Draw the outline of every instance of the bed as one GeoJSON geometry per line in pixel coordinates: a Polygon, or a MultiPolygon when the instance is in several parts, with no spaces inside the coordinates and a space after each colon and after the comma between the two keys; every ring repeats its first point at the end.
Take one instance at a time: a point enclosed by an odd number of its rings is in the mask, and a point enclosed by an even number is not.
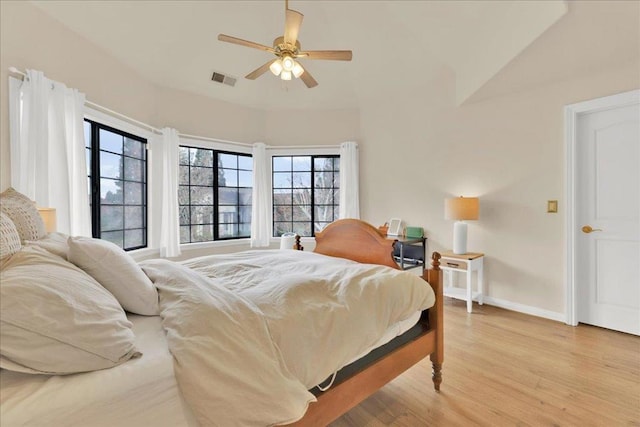
{"type": "MultiPolygon", "coordinates": [[[[136,347],[127,353],[129,359],[110,368],[68,375],[38,375],[6,369],[0,371],[0,420],[3,425],[35,425],[45,423],[60,425],[218,425],[215,410],[211,419],[201,413],[216,405],[214,397],[237,393],[245,409],[259,410],[262,390],[256,391],[222,384],[215,376],[202,380],[204,370],[186,369],[195,364],[212,362],[199,360],[211,351],[219,363],[228,356],[230,364],[241,362],[264,364],[262,372],[250,374],[271,387],[274,393],[291,394],[291,402],[304,403],[304,411],[282,416],[276,424],[303,425],[326,425],[359,403],[385,384],[425,357],[431,356],[434,389],[439,391],[443,358],[442,287],[438,253],[432,255],[432,267],[424,275],[435,295],[435,303],[427,310],[415,313],[385,326],[373,344],[357,347],[357,360],[344,359],[333,375],[319,374],[302,363],[287,363],[285,367],[273,367],[295,344],[295,340],[280,339],[276,348],[267,343],[266,353],[278,353],[275,359],[264,358],[259,347],[263,345],[262,337],[276,337],[295,327],[302,328],[306,322],[293,322],[284,316],[279,322],[285,325],[277,326],[275,321],[265,323],[264,333],[258,332],[260,319],[237,323],[233,317],[217,316],[215,323],[228,321],[231,326],[245,328],[250,323],[251,340],[256,342],[242,352],[228,353],[236,344],[236,338],[222,345],[226,337],[217,336],[207,347],[187,348],[183,342],[209,343],[198,331],[176,342],[185,327],[190,333],[209,320],[194,320],[189,327],[180,310],[200,311],[200,306],[182,306],[190,297],[172,276],[184,273],[202,281],[213,280],[232,263],[234,257],[243,259],[244,271],[229,267],[230,274],[237,275],[272,262],[267,256],[279,256],[277,263],[285,265],[289,259],[302,260],[302,269],[311,267],[319,258],[318,266],[341,263],[362,275],[373,263],[399,270],[392,257],[393,242],[386,239],[371,225],[357,220],[339,220],[317,235],[314,254],[294,251],[256,251],[220,259],[215,270],[210,265],[210,259],[196,259],[177,266],[167,261],[153,261],[142,263],[144,270],[160,290],[161,316],[126,315],[136,347]],[[281,387],[274,382],[273,375],[285,375],[290,383],[281,387]],[[211,272],[208,280],[192,272],[199,268],[211,272]],[[179,308],[173,322],[167,311],[169,306],[179,308]],[[223,394],[208,394],[212,388],[223,394]],[[350,265],[359,262],[362,270],[350,265]],[[290,380],[297,375],[305,380],[290,380]]],[[[225,302],[223,308],[235,313],[244,306],[248,316],[269,311],[260,306],[260,296],[254,301],[225,302]]],[[[325,343],[321,342],[309,347],[306,357],[312,358],[325,343]]],[[[214,292],[214,304],[219,293],[234,293],[222,288],[213,291],[204,286],[204,293],[214,292]]],[[[334,355],[324,355],[313,362],[320,365],[334,355]]],[[[263,401],[266,411],[279,411],[268,401],[263,401]]],[[[255,291],[248,287],[237,291],[242,296],[255,291]]],[[[233,377],[243,376],[241,369],[221,372],[236,372],[233,377]]],[[[288,294],[279,291],[276,299],[286,299],[288,294]]],[[[351,298],[367,300],[367,293],[351,298]]],[[[207,296],[193,294],[196,301],[207,296]]],[[[329,373],[333,370],[328,363],[324,370],[329,373]]],[[[304,310],[309,318],[314,310],[304,310]]],[[[31,249],[37,256],[40,249],[31,249]]],[[[271,312],[278,312],[274,304],[271,312]]],[[[119,292],[109,289],[115,296],[119,292]]]]}
{"type": "MultiPolygon", "coordinates": [[[[434,305],[421,315],[419,322],[411,329],[393,340],[385,348],[378,352],[374,351],[371,357],[343,368],[344,373],[338,382],[330,389],[318,395],[318,401],[310,406],[303,419],[294,425],[326,425],[357,405],[387,383],[426,357],[430,357],[432,364],[432,378],[434,389],[439,392],[442,379],[442,364],[444,360],[443,309],[443,292],[441,271],[439,267],[440,253],[434,252],[431,259],[431,268],[425,270],[423,277],[431,286],[436,296],[434,305]]],[[[393,257],[393,243],[382,236],[375,227],[362,221],[350,219],[334,222],[322,232],[317,234],[315,252],[365,263],[385,265],[397,270],[398,266],[393,257]]]]}

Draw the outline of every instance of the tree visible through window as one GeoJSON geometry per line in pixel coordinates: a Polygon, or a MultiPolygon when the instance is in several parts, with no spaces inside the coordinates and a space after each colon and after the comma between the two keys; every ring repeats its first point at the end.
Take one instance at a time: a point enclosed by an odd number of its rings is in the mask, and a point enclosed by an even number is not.
{"type": "Polygon", "coordinates": [[[223,152],[204,148],[180,146],[179,208],[180,212],[180,229],[181,243],[190,243],[225,239],[249,237],[251,225],[252,175],[252,156],[243,154],[223,152]]]}
{"type": "Polygon", "coordinates": [[[312,236],[330,223],[339,218],[339,169],[340,160],[338,156],[274,156],[272,159],[273,169],[273,234],[277,237],[286,232],[293,232],[302,236],[312,236]]]}
{"type": "Polygon", "coordinates": [[[137,249],[147,246],[147,190],[146,139],[85,119],[84,126],[87,161],[88,188],[91,204],[93,237],[110,241],[127,250],[137,249]]]}

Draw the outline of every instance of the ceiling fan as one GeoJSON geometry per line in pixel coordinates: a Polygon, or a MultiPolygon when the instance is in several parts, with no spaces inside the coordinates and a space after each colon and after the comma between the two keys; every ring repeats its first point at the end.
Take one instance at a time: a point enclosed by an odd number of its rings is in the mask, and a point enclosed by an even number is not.
{"type": "Polygon", "coordinates": [[[285,24],[284,35],[275,39],[272,47],[230,36],[223,34],[218,34],[218,40],[265,51],[273,53],[276,57],[245,76],[245,78],[254,80],[269,70],[283,80],[291,80],[292,76],[296,78],[301,78],[308,88],[313,88],[319,84],[297,60],[301,58],[315,60],[334,60],[351,61],[353,52],[349,50],[340,50],[302,51],[298,35],[304,15],[297,11],[288,8],[288,0],[285,0],[285,24]]]}

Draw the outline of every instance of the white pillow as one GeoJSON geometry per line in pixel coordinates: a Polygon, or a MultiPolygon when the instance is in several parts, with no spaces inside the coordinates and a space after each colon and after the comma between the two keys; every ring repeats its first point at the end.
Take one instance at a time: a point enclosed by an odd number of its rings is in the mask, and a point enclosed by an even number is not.
{"type": "Polygon", "coordinates": [[[87,274],[65,260],[38,247],[26,247],[8,259],[0,273],[0,367],[11,370],[52,374],[68,374],[110,368],[140,355],[134,345],[135,338],[125,313],[112,295],[87,274]]]}
{"type": "Polygon", "coordinates": [[[122,249],[116,245],[105,240],[82,237],[69,237],[68,241],[69,249],[68,259],[90,275],[115,296],[124,309],[132,313],[143,315],[159,315],[158,298],[158,293],[152,282],[145,274],[136,262],[122,249]]]}
{"type": "Polygon", "coordinates": [[[0,259],[3,259],[19,251],[22,247],[19,234],[12,220],[4,213],[0,211],[0,259]]]}
{"type": "Polygon", "coordinates": [[[18,192],[12,188],[9,188],[0,194],[0,210],[6,214],[13,222],[20,236],[21,241],[30,240],[38,240],[47,235],[44,223],[36,207],[35,203],[23,194],[18,192]]]}
{"type": "Polygon", "coordinates": [[[68,235],[63,233],[57,232],[51,232],[43,238],[39,240],[30,240],[24,241],[25,245],[32,246],[37,246],[42,248],[52,253],[61,257],[66,260],[68,259],[69,246],[68,245],[68,235]]]}

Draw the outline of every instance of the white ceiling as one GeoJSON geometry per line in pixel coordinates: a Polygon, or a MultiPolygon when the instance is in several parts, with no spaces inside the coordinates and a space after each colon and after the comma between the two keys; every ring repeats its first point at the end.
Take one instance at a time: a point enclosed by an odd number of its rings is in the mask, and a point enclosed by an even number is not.
{"type": "MultiPolygon", "coordinates": [[[[504,77],[500,70],[512,69],[523,49],[533,50],[537,61],[553,61],[544,77],[561,76],[585,63],[592,66],[596,62],[629,60],[629,48],[639,52],[638,21],[638,2],[622,2],[615,7],[609,2],[566,3],[560,0],[540,1],[301,1],[291,0],[289,6],[305,15],[299,38],[304,50],[353,49],[353,61],[301,61],[320,85],[308,90],[301,81],[283,82],[268,72],[253,82],[242,77],[270,59],[270,53],[217,41],[218,32],[268,45],[283,32],[285,1],[38,1],[33,3],[69,28],[103,49],[156,85],[188,91],[242,105],[263,109],[358,108],[364,103],[399,95],[419,93],[445,71],[456,75],[456,99],[460,104],[479,92],[483,97],[502,90],[494,82],[504,77]],[[213,70],[236,77],[238,81],[234,88],[210,81],[213,70]],[[536,48],[536,40],[545,35],[548,48],[536,48]]],[[[526,63],[517,70],[517,76],[507,76],[505,84],[512,89],[542,80],[526,63]]]]}

